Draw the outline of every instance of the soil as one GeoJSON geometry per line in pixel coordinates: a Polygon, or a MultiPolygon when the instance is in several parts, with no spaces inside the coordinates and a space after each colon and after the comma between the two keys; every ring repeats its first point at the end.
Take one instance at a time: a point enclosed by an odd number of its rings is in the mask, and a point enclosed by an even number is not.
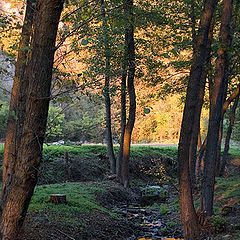
{"type": "MultiPolygon", "coordinates": [[[[77,214],[74,217],[76,224],[70,223],[60,216],[52,212],[34,212],[28,213],[26,220],[17,240],[82,240],[96,240],[94,239],[113,240],[158,239],[163,239],[163,237],[170,237],[181,238],[182,235],[178,210],[160,214],[157,210],[147,205],[143,206],[140,188],[137,186],[127,190],[122,187],[114,181],[105,181],[104,192],[95,192],[96,200],[104,207],[116,213],[117,217],[113,216],[108,213],[97,210],[89,213],[77,214]]],[[[239,199],[231,199],[222,203],[223,212],[221,217],[226,220],[226,224],[211,229],[212,237],[204,238],[211,240],[220,240],[227,239],[240,240],[240,230],[239,218],[240,214],[240,204],[239,199]]],[[[240,159],[231,159],[227,167],[226,177],[235,175],[240,173],[240,159]]],[[[175,200],[178,194],[175,188],[168,184],[168,193],[165,204],[170,204],[175,200]]],[[[98,186],[102,182],[97,182],[98,186]]],[[[163,203],[159,201],[159,206],[163,203]]]]}

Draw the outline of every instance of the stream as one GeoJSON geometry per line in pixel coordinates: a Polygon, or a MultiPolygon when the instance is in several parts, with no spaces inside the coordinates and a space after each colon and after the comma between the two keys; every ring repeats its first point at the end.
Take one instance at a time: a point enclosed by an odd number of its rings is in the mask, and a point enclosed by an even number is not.
{"type": "MultiPolygon", "coordinates": [[[[139,230],[130,237],[129,237],[124,240],[160,240],[168,238],[172,238],[173,239],[177,238],[181,238],[180,222],[175,223],[171,213],[161,215],[158,208],[149,207],[153,204],[143,206],[140,202],[127,205],[119,205],[114,211],[126,218],[136,226],[139,230]]],[[[162,203],[157,202],[160,204],[162,203]]]]}

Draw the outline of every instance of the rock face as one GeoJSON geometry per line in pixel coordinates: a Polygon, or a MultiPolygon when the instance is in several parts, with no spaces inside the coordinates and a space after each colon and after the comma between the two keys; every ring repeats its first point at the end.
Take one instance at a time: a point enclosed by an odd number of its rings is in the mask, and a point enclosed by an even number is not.
{"type": "Polygon", "coordinates": [[[0,87],[6,90],[6,94],[10,92],[12,87],[13,81],[14,76],[15,68],[13,61],[13,59],[12,59],[5,54],[4,52],[0,51],[0,87]]]}

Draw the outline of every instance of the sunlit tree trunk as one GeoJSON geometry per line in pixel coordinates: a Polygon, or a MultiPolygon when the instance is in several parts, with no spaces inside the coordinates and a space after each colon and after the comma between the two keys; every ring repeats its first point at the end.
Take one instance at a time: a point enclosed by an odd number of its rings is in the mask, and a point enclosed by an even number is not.
{"type": "Polygon", "coordinates": [[[114,153],[112,136],[111,123],[111,109],[110,88],[110,82],[109,84],[110,78],[110,55],[109,40],[107,24],[105,9],[105,5],[104,0],[101,0],[101,9],[103,21],[104,44],[105,54],[105,84],[104,89],[105,105],[106,111],[105,115],[106,123],[107,147],[107,151],[110,162],[110,172],[113,174],[117,173],[116,172],[116,159],[114,153]]]}
{"type": "Polygon", "coordinates": [[[124,187],[128,187],[129,183],[129,161],[130,151],[131,137],[135,121],[136,105],[136,98],[134,85],[135,69],[135,51],[134,36],[133,13],[133,0],[126,0],[124,8],[128,20],[127,24],[125,37],[126,37],[127,46],[127,50],[128,54],[127,53],[128,61],[128,67],[127,84],[129,99],[129,103],[128,120],[125,128],[123,146],[123,159],[121,173],[121,180],[124,187]]]}
{"type": "Polygon", "coordinates": [[[213,13],[217,4],[218,0],[206,0],[203,12],[201,17],[198,34],[196,48],[196,53],[194,57],[191,69],[189,83],[188,81],[187,93],[182,123],[178,152],[179,176],[179,187],[180,205],[181,219],[183,228],[184,238],[186,240],[191,240],[198,239],[199,235],[199,227],[198,220],[195,209],[193,203],[192,193],[190,180],[189,167],[189,150],[192,137],[192,133],[196,112],[198,101],[199,92],[201,77],[202,79],[202,73],[204,70],[206,59],[206,51],[210,26],[212,19],[213,13]]]}
{"type": "Polygon", "coordinates": [[[10,104],[9,112],[9,116],[7,126],[5,141],[4,153],[3,162],[3,175],[2,179],[1,200],[1,210],[3,209],[8,188],[8,186],[11,182],[14,171],[14,167],[16,162],[17,154],[19,146],[19,140],[21,136],[23,121],[25,110],[26,94],[28,87],[28,83],[27,78],[24,77],[25,75],[26,66],[28,61],[28,54],[30,47],[30,40],[32,31],[32,27],[33,17],[35,5],[35,0],[28,0],[26,4],[26,10],[19,47],[17,61],[15,67],[15,74],[10,104]],[[22,106],[19,104],[22,103],[22,106]]]}
{"type": "MultiPolygon", "coordinates": [[[[123,67],[123,71],[121,81],[121,129],[120,144],[118,156],[116,165],[116,172],[118,179],[121,179],[122,160],[123,158],[123,150],[124,136],[126,124],[126,84],[127,74],[126,65],[124,62],[123,67]]],[[[126,54],[124,54],[124,58],[123,60],[125,63],[126,59],[126,54]]]]}
{"type": "Polygon", "coordinates": [[[223,82],[227,79],[225,75],[229,73],[227,68],[228,64],[228,49],[230,41],[230,26],[232,11],[232,0],[224,0],[223,2],[222,19],[220,31],[220,46],[218,50],[218,56],[216,62],[216,70],[215,75],[213,92],[212,99],[212,107],[211,114],[209,120],[207,139],[207,145],[204,164],[204,176],[202,192],[203,204],[203,209],[207,216],[213,215],[213,202],[214,192],[215,170],[215,162],[218,143],[219,132],[222,110],[223,105],[224,89],[227,83],[223,82]]]}
{"type": "Polygon", "coordinates": [[[1,231],[3,240],[15,240],[19,230],[23,223],[37,180],[38,170],[42,157],[42,149],[46,126],[48,110],[50,98],[50,91],[52,75],[52,70],[55,48],[55,43],[58,24],[63,5],[63,0],[37,0],[36,5],[36,11],[34,16],[33,29],[34,29],[31,50],[31,54],[27,66],[25,74],[29,81],[28,95],[26,103],[26,111],[24,120],[23,131],[20,142],[14,174],[12,176],[11,184],[9,185],[2,214],[1,231]]]}

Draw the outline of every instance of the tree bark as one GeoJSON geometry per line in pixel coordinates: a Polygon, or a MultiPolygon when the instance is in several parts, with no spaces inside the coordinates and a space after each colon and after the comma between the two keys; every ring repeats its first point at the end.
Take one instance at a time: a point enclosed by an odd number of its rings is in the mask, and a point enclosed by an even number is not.
{"type": "Polygon", "coordinates": [[[10,104],[9,110],[9,114],[6,132],[3,162],[3,174],[2,178],[1,201],[1,210],[3,209],[6,196],[7,192],[8,185],[11,181],[11,177],[14,171],[14,167],[16,162],[16,158],[19,145],[19,139],[21,135],[22,129],[22,118],[19,118],[20,114],[24,116],[25,111],[25,107],[20,107],[20,101],[22,102],[26,100],[25,96],[28,87],[28,83],[26,78],[24,78],[27,63],[28,59],[28,54],[30,47],[30,39],[32,31],[32,26],[35,4],[35,0],[28,0],[26,4],[26,11],[19,46],[17,61],[15,67],[15,74],[10,104]],[[16,128],[18,124],[18,129],[16,128]]]}
{"type": "Polygon", "coordinates": [[[228,156],[229,147],[232,131],[234,125],[235,119],[235,115],[239,100],[239,95],[238,95],[234,102],[232,109],[231,108],[230,120],[226,136],[225,141],[225,145],[222,160],[220,168],[220,172],[219,175],[222,176],[224,175],[228,156]]]}
{"type": "MultiPolygon", "coordinates": [[[[226,74],[225,76],[226,78],[224,82],[225,82],[224,91],[224,97],[223,101],[224,101],[221,119],[220,125],[219,138],[217,155],[216,160],[216,165],[215,170],[216,176],[219,176],[220,175],[221,161],[221,148],[223,129],[223,125],[224,115],[230,103],[237,97],[239,90],[239,85],[238,87],[226,101],[227,93],[227,84],[229,80],[229,78],[228,80],[230,74],[226,74]]],[[[237,23],[239,8],[239,0],[237,0],[235,8],[234,18],[232,24],[230,38],[229,43],[229,47],[231,47],[233,38],[233,36],[237,23]]],[[[227,65],[226,68],[229,69],[230,60],[231,56],[230,56],[226,64],[227,65]]],[[[227,70],[230,71],[232,70],[227,70]]]]}
{"type": "Polygon", "coordinates": [[[37,180],[38,169],[42,158],[42,148],[46,127],[47,118],[50,96],[50,91],[52,75],[52,70],[55,48],[55,43],[59,19],[63,6],[63,1],[59,0],[37,0],[33,26],[34,30],[32,42],[32,49],[30,59],[27,66],[26,75],[29,81],[28,95],[26,105],[26,111],[23,128],[23,133],[21,137],[14,174],[11,176],[12,180],[8,188],[6,199],[2,215],[1,230],[3,240],[14,240],[18,234],[19,230],[23,223],[37,180]]]}
{"type": "Polygon", "coordinates": [[[128,68],[127,83],[129,98],[129,114],[127,123],[125,129],[123,147],[123,157],[121,173],[121,180],[124,187],[128,187],[129,185],[129,159],[130,153],[131,137],[135,121],[136,105],[136,98],[134,85],[135,69],[135,49],[134,36],[133,13],[133,0],[126,0],[124,8],[124,10],[126,13],[127,19],[129,19],[129,22],[127,24],[125,37],[126,37],[128,57],[128,68]]]}
{"type": "Polygon", "coordinates": [[[232,0],[224,0],[223,4],[222,17],[222,21],[220,31],[220,46],[218,50],[218,56],[216,60],[216,70],[215,75],[213,92],[212,99],[212,107],[211,114],[209,120],[207,139],[207,145],[204,164],[204,177],[202,191],[203,205],[203,209],[207,216],[213,215],[213,202],[214,192],[215,170],[215,162],[217,149],[218,145],[219,131],[222,111],[224,94],[225,82],[228,71],[227,67],[228,65],[228,49],[230,41],[230,26],[232,11],[232,0]]]}
{"type": "Polygon", "coordinates": [[[103,24],[104,41],[105,57],[105,83],[104,90],[105,104],[106,112],[105,116],[106,122],[107,148],[107,152],[110,162],[110,172],[113,174],[117,173],[116,172],[116,159],[114,153],[112,137],[111,122],[111,106],[110,91],[110,87],[109,83],[110,79],[109,74],[110,76],[110,55],[109,40],[106,17],[105,6],[104,0],[101,0],[101,9],[103,24]]]}
{"type": "Polygon", "coordinates": [[[190,76],[187,89],[187,93],[184,110],[179,143],[178,153],[179,175],[179,183],[180,205],[181,219],[183,227],[184,239],[189,240],[197,239],[199,236],[199,228],[198,219],[194,208],[192,194],[190,179],[189,168],[189,153],[193,127],[198,102],[198,98],[195,97],[199,95],[200,82],[202,77],[202,73],[204,69],[206,60],[206,49],[207,45],[210,26],[212,19],[213,13],[217,4],[218,0],[206,0],[205,3],[200,22],[197,40],[196,49],[191,69],[190,76]]]}
{"type": "MultiPolygon", "coordinates": [[[[121,172],[122,166],[123,152],[124,136],[126,124],[126,82],[127,74],[126,65],[127,64],[123,63],[123,70],[121,82],[121,129],[120,144],[118,156],[116,164],[116,173],[119,180],[121,179],[121,172]]],[[[126,54],[125,52],[123,61],[125,62],[126,60],[126,54]]]]}
{"type": "Polygon", "coordinates": [[[205,90],[206,80],[208,72],[208,66],[210,65],[211,59],[211,46],[212,42],[213,34],[214,23],[212,22],[209,32],[207,45],[206,48],[206,61],[205,66],[203,69],[202,75],[200,80],[200,84],[198,100],[195,116],[195,119],[193,125],[192,136],[190,148],[189,159],[189,167],[192,186],[194,185],[196,177],[196,173],[195,170],[196,168],[197,150],[198,143],[200,131],[200,121],[202,108],[204,100],[205,90]]]}

